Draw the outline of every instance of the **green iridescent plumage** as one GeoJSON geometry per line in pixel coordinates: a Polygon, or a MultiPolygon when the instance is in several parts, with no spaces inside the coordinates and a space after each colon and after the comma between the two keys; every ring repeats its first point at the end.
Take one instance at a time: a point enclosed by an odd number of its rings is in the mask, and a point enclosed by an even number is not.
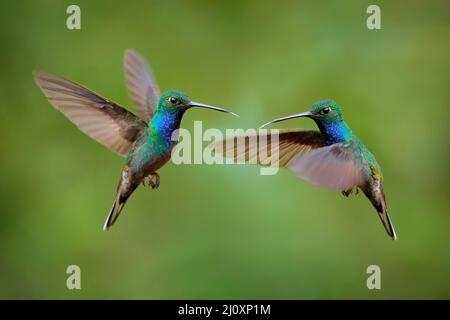
{"type": "Polygon", "coordinates": [[[297,157],[289,166],[300,176],[319,186],[334,189],[339,189],[346,196],[361,189],[376,209],[385,228],[390,237],[395,240],[397,236],[387,210],[383,186],[383,178],[380,166],[373,155],[359,138],[355,135],[344,121],[342,111],[339,105],[333,101],[327,100],[314,104],[308,112],[307,112],[273,120],[272,123],[300,117],[309,117],[315,121],[324,139],[323,146],[314,149],[306,155],[297,157]]]}
{"type": "Polygon", "coordinates": [[[150,68],[142,57],[136,52],[132,50],[125,50],[124,61],[127,84],[130,96],[140,116],[140,118],[117,104],[72,81],[44,72],[35,72],[34,77],[37,84],[54,107],[59,110],[82,131],[115,152],[125,157],[125,165],[122,171],[117,189],[115,200],[104,225],[105,230],[113,225],[120,213],[127,200],[140,183],[147,184],[154,188],[158,188],[160,180],[157,170],[163,166],[170,158],[172,150],[177,143],[177,137],[173,135],[179,127],[184,113],[188,108],[197,107],[211,109],[222,112],[233,113],[225,109],[214,107],[191,101],[186,94],[176,91],[166,91],[161,95],[150,68]]]}
{"type": "MultiPolygon", "coordinates": [[[[383,186],[383,178],[380,167],[374,156],[344,121],[341,109],[335,102],[327,100],[315,104],[306,112],[272,120],[262,126],[299,117],[308,117],[314,120],[320,131],[307,131],[296,129],[280,130],[278,137],[278,159],[275,163],[280,167],[285,167],[294,171],[299,177],[319,187],[340,190],[346,196],[361,189],[376,209],[387,232],[392,239],[397,239],[395,231],[387,211],[383,186]]],[[[235,137],[228,141],[223,141],[210,145],[217,151],[222,150],[225,156],[250,161],[252,157],[251,150],[260,150],[259,141],[273,141],[269,133],[265,138],[260,133],[256,139],[248,139],[244,136],[240,137],[235,137]],[[234,151],[226,150],[233,145],[234,151]],[[245,146],[245,148],[236,148],[237,145],[245,146]]],[[[271,142],[262,150],[272,150],[271,142]]]]}

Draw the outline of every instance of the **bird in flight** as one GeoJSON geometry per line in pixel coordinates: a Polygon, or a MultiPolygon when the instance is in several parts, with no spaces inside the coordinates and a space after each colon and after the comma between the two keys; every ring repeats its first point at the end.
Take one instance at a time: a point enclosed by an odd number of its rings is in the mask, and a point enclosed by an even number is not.
{"type": "Polygon", "coordinates": [[[278,158],[275,162],[277,166],[291,169],[301,178],[315,185],[323,188],[340,190],[344,196],[348,197],[352,193],[357,194],[361,189],[375,208],[388,234],[394,240],[398,239],[387,209],[383,185],[383,177],[381,169],[374,156],[344,121],[341,108],[336,102],[328,100],[314,104],[309,111],[275,119],[262,126],[295,118],[304,117],[312,118],[317,125],[320,131],[309,131],[298,129],[279,130],[278,140],[272,138],[272,134],[257,135],[255,139],[251,139],[247,136],[234,137],[227,140],[212,143],[209,147],[236,161],[241,160],[267,166],[267,162],[261,161],[261,150],[273,150],[272,141],[278,141],[277,150],[278,158]],[[267,145],[263,149],[258,145],[262,141],[267,145]]]}
{"type": "Polygon", "coordinates": [[[171,152],[178,142],[177,132],[185,111],[193,107],[205,108],[237,115],[228,110],[191,101],[187,95],[179,91],[172,90],[161,93],[155,81],[152,71],[142,56],[134,50],[126,49],[124,56],[124,61],[126,80],[129,94],[139,115],[135,115],[118,104],[74,82],[52,74],[40,71],[33,71],[34,80],[52,105],[60,111],[84,133],[125,158],[125,163],[120,176],[115,199],[104,225],[104,230],[109,229],[117,219],[127,200],[133,192],[141,183],[157,188],[161,180],[157,172],[171,158],[171,152]]]}

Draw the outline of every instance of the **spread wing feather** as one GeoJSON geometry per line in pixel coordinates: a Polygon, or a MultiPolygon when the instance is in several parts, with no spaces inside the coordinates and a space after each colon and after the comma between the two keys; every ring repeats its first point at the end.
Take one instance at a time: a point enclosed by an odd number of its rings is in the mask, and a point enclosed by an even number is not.
{"type": "Polygon", "coordinates": [[[280,130],[278,135],[272,133],[253,135],[247,135],[239,136],[213,143],[208,147],[222,154],[226,157],[234,160],[235,162],[242,163],[248,162],[253,164],[266,165],[271,164],[272,166],[287,167],[292,160],[298,155],[319,147],[323,145],[323,137],[320,132],[314,131],[305,131],[294,129],[280,130]]]}
{"type": "Polygon", "coordinates": [[[160,95],[160,91],[157,85],[153,74],[148,64],[140,54],[133,50],[127,48],[124,55],[124,65],[127,85],[130,97],[143,120],[147,122],[150,120],[155,112],[160,95]]]}
{"type": "Polygon", "coordinates": [[[208,147],[239,163],[249,162],[253,164],[266,165],[270,164],[291,169],[301,178],[315,185],[325,188],[344,190],[352,189],[362,184],[363,176],[361,171],[356,163],[353,153],[354,147],[352,142],[337,143],[330,146],[324,146],[325,139],[319,131],[307,131],[295,129],[289,129],[280,131],[277,139],[274,134],[244,135],[213,143],[208,147]]]}
{"type": "Polygon", "coordinates": [[[107,99],[76,83],[58,76],[39,71],[33,73],[35,81],[53,106],[60,111],[84,133],[107,147],[113,151],[123,156],[127,155],[136,138],[147,129],[146,123],[132,113],[115,103],[107,99]]]}
{"type": "Polygon", "coordinates": [[[362,184],[363,180],[362,172],[356,162],[353,153],[352,142],[343,142],[315,149],[298,156],[289,164],[289,168],[295,172],[301,178],[313,184],[323,188],[343,190],[350,190],[362,184]]]}

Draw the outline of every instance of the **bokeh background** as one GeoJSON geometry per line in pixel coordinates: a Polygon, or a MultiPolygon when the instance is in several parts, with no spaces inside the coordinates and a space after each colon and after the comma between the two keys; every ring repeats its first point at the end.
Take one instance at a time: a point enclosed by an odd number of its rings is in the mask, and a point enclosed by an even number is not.
{"type": "MultiPolygon", "coordinates": [[[[287,299],[311,299],[450,298],[450,272],[449,137],[450,11],[447,1],[375,1],[381,8],[382,30],[371,31],[366,28],[366,8],[374,1],[319,1],[307,3],[290,1],[132,1],[77,1],[26,1],[4,2],[0,5],[0,144],[0,298],[37,298],[237,299],[264,298],[287,299]],[[136,48],[151,62],[161,88],[184,90],[196,101],[227,107],[240,114],[240,119],[199,109],[187,112],[181,126],[191,130],[194,120],[204,120],[204,128],[253,128],[272,118],[306,110],[314,102],[331,97],[343,106],[347,122],[377,157],[383,169],[388,203],[400,239],[394,243],[388,238],[372,206],[362,194],[345,199],[339,192],[322,190],[301,181],[290,171],[281,171],[275,176],[261,176],[256,166],[167,165],[160,170],[160,189],[139,188],[129,201],[116,226],[109,232],[102,232],[102,224],[111,205],[123,160],[81,132],[51,106],[32,80],[32,69],[40,69],[66,76],[126,106],[130,106],[124,82],[122,56],[125,48],[136,48]],[[66,30],[66,6],[75,3],[81,7],[82,30],[66,30]],[[369,291],[366,286],[366,268],[373,263],[381,267],[382,289],[369,291]],[[66,268],[73,263],[81,267],[82,290],[66,289],[66,268]]],[[[300,119],[280,124],[280,128],[295,127],[316,128],[310,119],[300,119]]]]}

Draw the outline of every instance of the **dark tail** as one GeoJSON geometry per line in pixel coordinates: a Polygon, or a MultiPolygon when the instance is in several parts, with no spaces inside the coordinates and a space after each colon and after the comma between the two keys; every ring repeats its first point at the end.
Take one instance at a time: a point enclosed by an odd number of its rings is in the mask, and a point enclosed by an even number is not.
{"type": "Polygon", "coordinates": [[[129,197],[123,198],[119,192],[119,190],[116,195],[116,198],[108,215],[104,225],[103,228],[105,231],[109,229],[115,222],[120,214],[128,198],[129,197]]]}
{"type": "Polygon", "coordinates": [[[397,240],[397,236],[392,222],[388,213],[387,207],[386,205],[384,192],[382,188],[382,187],[378,190],[380,191],[377,190],[375,197],[375,199],[370,196],[370,195],[366,193],[366,194],[371,201],[374,206],[377,210],[379,216],[388,234],[393,240],[397,240]]]}
{"type": "Polygon", "coordinates": [[[387,210],[385,202],[383,197],[382,201],[381,210],[377,209],[380,218],[388,234],[393,240],[397,240],[397,236],[393,225],[387,210]]]}
{"type": "Polygon", "coordinates": [[[115,222],[120,214],[127,200],[138,185],[130,186],[128,182],[128,175],[127,177],[128,170],[125,169],[122,174],[118,187],[116,195],[115,200],[105,222],[103,228],[106,232],[115,222]],[[124,180],[125,177],[125,182],[124,180]]]}

